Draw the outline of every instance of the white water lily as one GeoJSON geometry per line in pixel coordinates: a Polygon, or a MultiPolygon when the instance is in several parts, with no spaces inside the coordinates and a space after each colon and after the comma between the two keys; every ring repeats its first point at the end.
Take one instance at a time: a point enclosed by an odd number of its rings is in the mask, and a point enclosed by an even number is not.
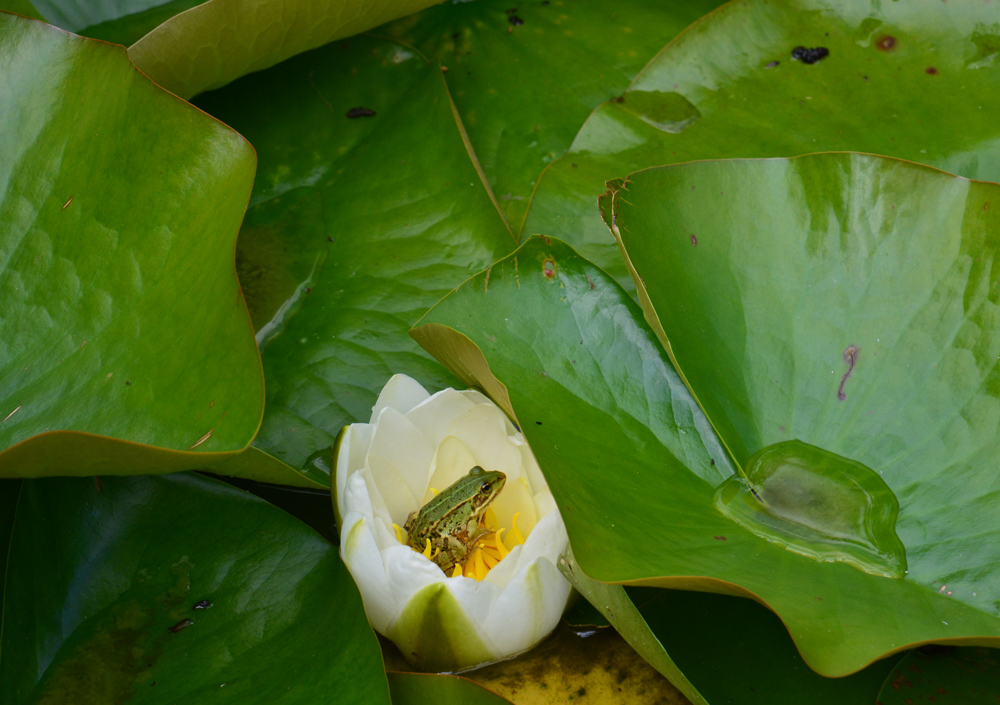
{"type": "Polygon", "coordinates": [[[371,626],[394,642],[411,663],[427,670],[454,671],[513,655],[532,647],[555,627],[565,608],[571,587],[555,566],[569,539],[546,482],[522,434],[493,402],[477,391],[447,389],[431,395],[412,378],[396,374],[382,389],[369,423],[351,424],[341,436],[335,460],[335,499],[341,539],[341,556],[359,587],[371,626]],[[477,465],[506,473],[506,485],[491,506],[502,538],[498,547],[505,556],[498,562],[487,557],[490,568],[477,558],[478,576],[470,558],[467,576],[448,577],[428,558],[402,543],[393,525],[403,526],[409,514],[477,465]]]}

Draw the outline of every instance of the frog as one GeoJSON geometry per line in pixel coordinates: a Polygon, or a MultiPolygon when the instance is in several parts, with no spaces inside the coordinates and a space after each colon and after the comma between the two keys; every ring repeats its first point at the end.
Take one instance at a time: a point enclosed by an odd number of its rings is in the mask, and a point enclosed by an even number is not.
{"type": "Polygon", "coordinates": [[[499,471],[487,471],[477,465],[462,477],[435,496],[418,511],[411,512],[404,526],[407,533],[406,544],[418,551],[424,551],[429,540],[434,562],[449,576],[455,566],[464,563],[478,539],[487,532],[483,520],[486,510],[504,487],[507,475],[499,471]]]}

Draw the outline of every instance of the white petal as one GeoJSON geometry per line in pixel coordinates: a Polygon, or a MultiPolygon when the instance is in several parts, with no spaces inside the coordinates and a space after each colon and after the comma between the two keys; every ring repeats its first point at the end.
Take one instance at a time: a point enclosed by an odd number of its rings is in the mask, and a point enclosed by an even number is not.
{"type": "Polygon", "coordinates": [[[367,462],[370,468],[372,456],[378,456],[388,463],[396,474],[391,478],[383,478],[379,473],[375,473],[375,478],[390,508],[394,522],[403,523],[408,512],[418,508],[416,503],[423,494],[428,482],[435,448],[412,422],[394,409],[386,408],[381,411],[377,420],[367,462]],[[403,481],[414,498],[406,508],[397,507],[389,503],[390,489],[385,484],[403,481]]]}
{"type": "Polygon", "coordinates": [[[536,510],[538,516],[545,516],[552,512],[558,512],[558,510],[551,492],[546,488],[534,495],[533,500],[536,510]]]}
{"type": "Polygon", "coordinates": [[[384,517],[388,523],[395,523],[403,528],[410,513],[419,507],[418,501],[400,473],[395,468],[392,464],[380,456],[372,454],[368,456],[366,471],[372,479],[371,495],[378,494],[385,509],[384,517]]]}
{"type": "Polygon", "coordinates": [[[453,389],[448,388],[435,394],[406,413],[407,418],[424,433],[430,443],[435,446],[443,441],[448,434],[448,429],[455,419],[475,406],[465,395],[453,389]]]}
{"type": "Polygon", "coordinates": [[[359,513],[371,518],[374,514],[373,504],[368,483],[365,478],[366,470],[359,470],[351,475],[346,482],[343,494],[344,502],[343,516],[352,513],[359,513]]]}
{"type": "Polygon", "coordinates": [[[430,395],[417,381],[404,374],[396,374],[388,381],[381,392],[372,410],[371,423],[375,423],[382,410],[386,408],[391,408],[403,414],[427,399],[430,395]]]}
{"type": "Polygon", "coordinates": [[[546,636],[557,624],[564,610],[570,589],[569,584],[553,563],[544,558],[538,558],[525,566],[512,578],[495,603],[485,626],[487,632],[503,654],[515,654],[528,648],[546,636]]]}
{"type": "Polygon", "coordinates": [[[423,670],[439,671],[464,669],[499,658],[503,655],[492,642],[478,622],[469,615],[466,605],[460,602],[450,588],[454,581],[429,583],[411,598],[390,625],[387,634],[397,645],[408,661],[423,670]]]}
{"type": "Polygon", "coordinates": [[[348,477],[362,467],[370,445],[373,429],[369,424],[351,424],[344,433],[337,455],[335,469],[336,494],[338,514],[342,517],[350,510],[345,508],[344,501],[344,494],[348,477]]]}
{"type": "Polygon", "coordinates": [[[432,465],[432,474],[426,491],[423,497],[421,506],[435,495],[431,488],[440,492],[468,473],[476,464],[476,460],[461,440],[454,436],[448,436],[438,447],[432,465]]]}
{"type": "Polygon", "coordinates": [[[536,493],[544,489],[548,489],[548,485],[528,444],[522,435],[518,434],[511,440],[518,448],[522,457],[522,467],[524,472],[530,483],[532,490],[536,493]]]}
{"type": "Polygon", "coordinates": [[[483,404],[493,404],[492,400],[487,396],[478,390],[474,389],[468,389],[458,392],[461,394],[474,405],[483,404]]]}
{"type": "Polygon", "coordinates": [[[342,533],[341,556],[355,581],[363,598],[366,613],[372,625],[377,631],[384,632],[388,627],[390,619],[398,612],[399,606],[391,594],[384,564],[374,538],[368,528],[365,517],[357,513],[349,513],[344,518],[345,531],[342,533]]]}
{"type": "Polygon", "coordinates": [[[456,418],[449,428],[448,435],[455,435],[464,442],[479,464],[487,470],[498,470],[506,473],[508,482],[515,478],[522,476],[520,450],[508,440],[505,426],[506,418],[499,408],[491,403],[477,405],[456,418]]]}
{"type": "Polygon", "coordinates": [[[421,554],[406,546],[397,544],[382,551],[382,559],[386,567],[385,572],[393,599],[399,609],[416,592],[426,585],[431,583],[445,580],[444,574],[439,567],[421,554]]]}
{"type": "Polygon", "coordinates": [[[516,513],[520,514],[517,521],[518,529],[526,537],[534,528],[537,522],[537,515],[531,491],[526,478],[522,477],[509,478],[509,476],[503,489],[491,505],[497,517],[500,527],[505,529],[503,536],[506,540],[512,535],[513,517],[516,513]]]}

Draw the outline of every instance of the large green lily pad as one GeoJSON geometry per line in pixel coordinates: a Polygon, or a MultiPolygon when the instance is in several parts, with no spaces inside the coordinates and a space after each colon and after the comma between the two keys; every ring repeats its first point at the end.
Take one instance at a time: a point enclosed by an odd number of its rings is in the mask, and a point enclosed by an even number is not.
{"type": "Polygon", "coordinates": [[[166,477],[102,478],[99,490],[93,479],[57,478],[24,482],[19,499],[6,576],[0,656],[0,700],[11,705],[59,702],[217,703],[329,702],[334,693],[337,703],[389,703],[389,694],[377,639],[367,623],[356,586],[333,547],[305,525],[263,501],[221,483],[195,475],[174,475],[166,477]]]}
{"type": "MultiPolygon", "coordinates": [[[[1000,638],[1000,619],[990,597],[996,578],[995,510],[981,480],[946,492],[934,475],[911,474],[905,486],[893,485],[901,505],[898,531],[906,547],[910,573],[900,580],[873,575],[844,562],[823,563],[781,547],[722,515],[714,506],[714,489],[733,473],[727,457],[630,297],[603,272],[556,240],[536,238],[488,270],[469,281],[431,310],[412,334],[467,382],[480,384],[512,412],[531,443],[560,507],[579,564],[587,575],[601,581],[695,589],[754,597],[780,615],[807,664],[824,675],[846,675],[885,655],[925,641],[990,641],[1000,638]],[[924,523],[941,528],[926,539],[915,530],[924,523]]],[[[907,183],[895,189],[903,214],[922,201],[943,207],[950,192],[974,188],[960,179],[893,162],[883,168],[910,169],[940,189],[934,202],[907,183]]],[[[754,217],[734,217],[727,227],[765,228],[746,244],[766,241],[775,222],[762,211],[768,200],[764,199],[754,217]]],[[[771,191],[772,204],[792,203],[802,213],[808,204],[828,215],[838,211],[818,194],[806,202],[780,189],[771,191]]],[[[735,316],[699,316],[690,320],[716,335],[735,316]]],[[[834,179],[847,156],[818,157],[830,167],[815,173],[834,179]]],[[[693,295],[683,293],[687,282],[674,278],[676,307],[694,306],[693,295]]],[[[892,214],[859,205],[869,191],[852,192],[857,214],[892,214]]],[[[933,461],[932,450],[954,436],[932,435],[923,449],[933,461]]],[[[773,392],[789,399],[799,397],[779,378],[773,392]]],[[[976,454],[960,457],[948,470],[976,477],[960,464],[976,454]]],[[[721,274],[752,271],[735,259],[721,274]]],[[[969,416],[971,427],[988,429],[987,417],[969,416]]],[[[746,172],[737,181],[752,189],[756,175],[746,172]]],[[[728,290],[716,281],[715,301],[724,301],[728,290]]],[[[941,404],[947,395],[943,386],[927,403],[941,404]]],[[[859,385],[850,394],[856,401],[867,399],[859,385]]],[[[717,205],[702,217],[723,218],[717,205]]],[[[976,196],[997,186],[975,185],[976,196]]],[[[816,217],[815,227],[838,221],[816,217]]],[[[965,207],[956,205],[950,214],[960,218],[965,207]]],[[[785,271],[772,261],[768,274],[785,271]]],[[[923,400],[909,400],[916,414],[923,400]]],[[[712,190],[702,181],[695,192],[712,190]]],[[[752,209],[758,200],[739,201],[752,209]]],[[[692,177],[701,165],[686,168],[692,177]]],[[[687,231],[684,246],[693,248],[687,231]]],[[[988,458],[988,443],[979,457],[988,458]]],[[[981,212],[982,202],[968,216],[981,212]]]]}
{"type": "Polygon", "coordinates": [[[719,0],[691,0],[669,4],[656,0],[620,0],[611,5],[600,0],[582,0],[510,4],[509,0],[479,0],[469,3],[444,3],[372,31],[414,48],[447,69],[446,80],[478,160],[513,231],[519,234],[537,179],[546,166],[564,154],[589,113],[602,102],[621,93],[668,40],[719,4],[719,0]]]}
{"type": "Polygon", "coordinates": [[[246,74],[266,69],[302,52],[314,49],[337,39],[351,36],[388,21],[417,11],[433,4],[437,0],[390,0],[374,3],[369,0],[209,0],[162,23],[130,47],[129,54],[138,66],[157,83],[185,98],[222,86],[246,74]]]}
{"type": "Polygon", "coordinates": [[[23,476],[160,472],[199,467],[246,447],[256,431],[262,414],[263,386],[259,359],[233,265],[234,241],[253,180],[254,149],[235,132],[152,84],[130,64],[123,48],[73,36],[37,21],[0,13],[0,52],[7,67],[0,76],[0,277],[0,476],[23,476]]]}
{"type": "Polygon", "coordinates": [[[994,5],[983,2],[944,3],[937,0],[886,2],[879,0],[735,0],[697,22],[673,41],[641,72],[627,92],[597,109],[581,128],[566,156],[553,164],[540,180],[525,225],[525,232],[562,237],[630,289],[633,285],[593,207],[605,181],[647,167],[709,158],[782,157],[831,150],[850,150],[889,155],[929,164],[972,178],[1000,180],[1000,124],[993,118],[1000,110],[1000,23],[994,5]],[[828,48],[829,56],[809,65],[791,58],[797,46],[828,48]]]}
{"type": "Polygon", "coordinates": [[[237,265],[261,346],[267,384],[266,414],[256,445],[287,464],[328,472],[333,442],[342,425],[367,418],[381,388],[393,373],[407,373],[433,389],[458,384],[405,334],[425,310],[459,282],[514,248],[514,241],[469,154],[440,71],[407,47],[362,36],[297,57],[265,72],[250,76],[198,100],[201,106],[240,130],[258,148],[260,171],[237,249],[237,265]],[[354,108],[363,108],[375,114],[349,118],[354,108]]]}

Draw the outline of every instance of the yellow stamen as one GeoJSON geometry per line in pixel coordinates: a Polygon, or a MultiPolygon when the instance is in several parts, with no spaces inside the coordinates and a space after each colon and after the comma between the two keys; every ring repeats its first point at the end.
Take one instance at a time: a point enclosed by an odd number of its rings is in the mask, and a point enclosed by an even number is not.
{"type": "Polygon", "coordinates": [[[512,530],[511,535],[514,540],[516,545],[524,544],[525,540],[517,526],[517,519],[520,514],[520,512],[515,513],[512,519],[512,530]]]}
{"type": "Polygon", "coordinates": [[[509,552],[506,548],[502,540],[501,535],[505,529],[501,528],[494,535],[496,549],[499,554],[500,559],[503,559],[509,552]]]}
{"type": "Polygon", "coordinates": [[[432,492],[434,496],[436,496],[441,493],[440,492],[440,491],[434,488],[429,486],[428,489],[432,492]]]}
{"type": "Polygon", "coordinates": [[[462,570],[463,566],[456,564],[454,567],[451,577],[453,578],[462,576],[462,570]]]}
{"type": "Polygon", "coordinates": [[[499,560],[493,556],[486,550],[481,550],[479,553],[486,566],[487,570],[491,569],[498,564],[499,560]]]}
{"type": "Polygon", "coordinates": [[[474,554],[473,558],[474,562],[474,569],[477,582],[486,577],[488,569],[483,560],[482,554],[482,550],[477,550],[474,554]]]}
{"type": "Polygon", "coordinates": [[[397,539],[401,544],[405,543],[403,537],[402,531],[403,531],[401,527],[394,523],[392,525],[396,535],[397,539]]]}
{"type": "Polygon", "coordinates": [[[424,551],[421,553],[426,557],[432,560],[437,557],[440,553],[440,548],[436,548],[432,556],[431,551],[431,543],[429,539],[426,539],[426,545],[424,551]]]}

